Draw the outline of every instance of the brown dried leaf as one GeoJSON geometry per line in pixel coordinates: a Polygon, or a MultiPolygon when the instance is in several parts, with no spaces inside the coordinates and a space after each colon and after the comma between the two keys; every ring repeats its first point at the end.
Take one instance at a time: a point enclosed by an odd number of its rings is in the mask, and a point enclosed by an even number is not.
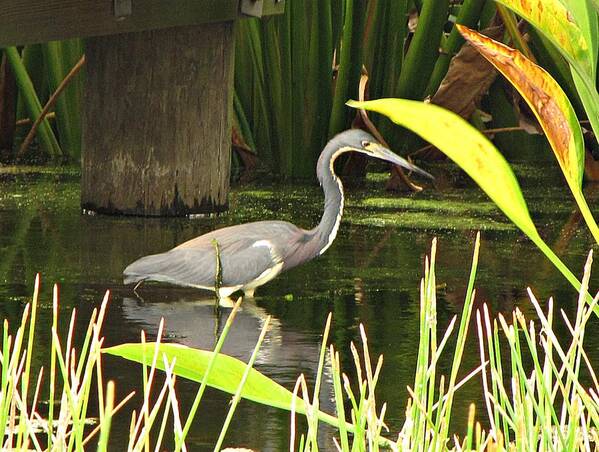
{"type": "Polygon", "coordinates": [[[542,68],[529,60],[518,51],[467,28],[457,25],[461,34],[510,81],[526,101],[541,125],[568,182],[577,196],[582,182],[584,151],[582,133],[576,115],[566,95],[554,79],[542,68]]]}
{"type": "MultiPolygon", "coordinates": [[[[444,107],[456,113],[466,119],[470,118],[481,98],[496,78],[498,71],[469,44],[465,44],[451,62],[448,71],[439,88],[431,99],[431,103],[444,107]]],[[[503,35],[503,26],[495,26],[483,30],[482,34],[498,39],[503,35]]]]}
{"type": "Polygon", "coordinates": [[[244,171],[240,178],[240,182],[246,182],[252,179],[258,160],[256,153],[245,141],[235,125],[232,127],[231,138],[233,151],[236,151],[243,163],[244,171]]]}

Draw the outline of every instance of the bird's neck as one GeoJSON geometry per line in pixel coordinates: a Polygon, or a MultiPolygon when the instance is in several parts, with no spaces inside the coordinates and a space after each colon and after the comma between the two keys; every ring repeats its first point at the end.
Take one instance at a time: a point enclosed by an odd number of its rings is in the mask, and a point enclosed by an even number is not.
{"type": "Polygon", "coordinates": [[[350,150],[345,148],[327,149],[325,148],[319,160],[318,169],[318,178],[323,188],[325,198],[324,207],[324,212],[320,222],[316,228],[311,231],[314,234],[313,239],[317,241],[318,255],[323,254],[330,247],[336,236],[340,225],[344,204],[344,198],[343,187],[340,179],[335,175],[333,165],[336,158],[341,154],[350,150]]]}

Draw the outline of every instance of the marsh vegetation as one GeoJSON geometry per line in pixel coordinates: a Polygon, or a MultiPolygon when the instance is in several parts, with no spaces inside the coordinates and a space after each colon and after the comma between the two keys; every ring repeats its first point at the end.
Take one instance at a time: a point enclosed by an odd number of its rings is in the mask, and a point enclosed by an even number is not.
{"type": "MultiPolygon", "coordinates": [[[[228,445],[265,450],[594,450],[598,445],[599,405],[596,278],[592,263],[599,239],[595,188],[599,100],[596,86],[599,33],[597,2],[549,0],[527,2],[470,0],[327,1],[321,3],[287,0],[285,14],[265,20],[243,19],[237,27],[232,160],[241,184],[231,193],[231,214],[213,219],[151,219],[81,216],[79,205],[79,170],[74,167],[0,167],[0,309],[3,319],[0,394],[0,438],[5,449],[97,450],[220,450],[228,445]],[[321,194],[315,186],[272,184],[268,171],[290,180],[311,180],[318,152],[329,137],[351,125],[367,129],[402,154],[415,159],[438,176],[437,182],[421,188],[395,167],[390,174],[366,170],[364,160],[346,159],[339,171],[358,182],[348,197],[345,230],[327,255],[271,282],[257,298],[224,307],[189,290],[150,286],[137,298],[121,285],[121,270],[135,257],[168,248],[216,227],[267,218],[287,220],[311,228],[321,215],[321,194]],[[382,186],[404,190],[404,198],[381,192],[382,186]]],[[[0,129],[3,162],[77,164],[80,160],[83,47],[80,39],[2,49],[0,129]]]]}

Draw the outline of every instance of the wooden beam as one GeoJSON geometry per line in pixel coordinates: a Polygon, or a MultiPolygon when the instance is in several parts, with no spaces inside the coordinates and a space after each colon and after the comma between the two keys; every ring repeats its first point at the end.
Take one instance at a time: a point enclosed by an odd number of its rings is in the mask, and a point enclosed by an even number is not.
{"type": "Polygon", "coordinates": [[[126,11],[126,4],[122,7],[113,0],[0,0],[0,46],[28,44],[68,38],[94,36],[198,24],[235,20],[239,13],[239,0],[130,0],[131,15],[120,15],[118,9],[126,11]]]}
{"type": "Polygon", "coordinates": [[[264,16],[280,14],[284,13],[284,0],[240,0],[240,11],[243,15],[260,18],[264,16]]]}
{"type": "Polygon", "coordinates": [[[16,104],[17,90],[14,76],[6,58],[3,52],[0,56],[0,162],[11,162],[14,157],[13,148],[13,144],[16,121],[16,104]]]}

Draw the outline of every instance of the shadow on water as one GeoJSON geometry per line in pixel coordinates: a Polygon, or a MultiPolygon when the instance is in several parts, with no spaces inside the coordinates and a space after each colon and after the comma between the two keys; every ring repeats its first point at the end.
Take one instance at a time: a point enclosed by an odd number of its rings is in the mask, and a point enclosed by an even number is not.
{"type": "MultiPolygon", "coordinates": [[[[418,344],[418,289],[425,257],[433,237],[439,237],[437,281],[440,285],[438,317],[440,331],[461,311],[476,229],[483,230],[476,303],[488,302],[493,313],[510,311],[517,306],[534,319],[524,289],[530,285],[541,300],[555,295],[557,305],[572,315],[575,293],[526,238],[516,231],[476,188],[444,189],[399,198],[382,193],[374,175],[368,189],[348,193],[345,218],[335,243],[321,258],[282,275],[257,291],[257,299],[245,301],[224,347],[224,352],[247,361],[267,315],[273,316],[270,331],[262,347],[256,368],[290,389],[301,372],[314,382],[322,331],[328,312],[333,312],[332,340],[340,351],[344,369],[351,375],[350,341],[359,342],[358,324],[365,324],[372,355],[384,354],[385,361],[379,385],[378,400],[388,402],[387,419],[392,433],[401,429],[407,396],[406,386],[412,383],[418,344]]],[[[105,325],[106,345],[138,341],[142,328],[153,340],[161,317],[165,319],[165,340],[210,350],[231,309],[224,306],[216,316],[212,297],[193,290],[147,284],[142,290],[143,301],[120,283],[123,267],[142,255],[164,251],[181,242],[221,226],[269,218],[288,220],[306,228],[315,225],[321,214],[322,195],[318,187],[286,187],[258,186],[232,191],[230,214],[214,219],[143,219],[80,215],[78,171],[29,168],[26,172],[0,169],[0,315],[16,326],[25,303],[30,300],[35,272],[41,272],[44,282],[34,365],[43,364],[50,341],[51,283],[61,284],[61,328],[64,335],[71,309],[77,307],[80,326],[86,323],[94,307],[98,306],[106,288],[113,294],[105,325]]],[[[579,275],[592,239],[575,214],[573,204],[555,169],[519,167],[520,175],[526,175],[526,195],[539,230],[579,275]]],[[[288,449],[289,413],[242,401],[227,437],[227,444],[269,451],[288,449]]],[[[192,429],[189,445],[195,450],[211,450],[227,412],[230,397],[210,390],[203,400],[197,425],[192,429]]],[[[105,358],[105,378],[116,380],[119,399],[139,386],[140,367],[109,356],[105,358]]],[[[470,401],[477,403],[483,416],[478,380],[462,388],[454,407],[455,429],[463,429],[470,401]]],[[[191,403],[198,386],[179,379],[178,389],[184,412],[191,403]]],[[[120,449],[128,428],[128,414],[123,414],[114,425],[115,450],[120,449]]],[[[477,366],[476,339],[472,333],[463,365],[463,373],[477,366]]],[[[320,407],[332,412],[330,379],[326,374],[320,407]]],[[[592,361],[599,358],[599,336],[588,334],[588,352],[592,361]]],[[[331,430],[322,429],[322,450],[332,450],[331,430]]],[[[447,372],[451,364],[451,343],[440,370],[447,372]]],[[[566,337],[566,328],[557,329],[566,337]]]]}

